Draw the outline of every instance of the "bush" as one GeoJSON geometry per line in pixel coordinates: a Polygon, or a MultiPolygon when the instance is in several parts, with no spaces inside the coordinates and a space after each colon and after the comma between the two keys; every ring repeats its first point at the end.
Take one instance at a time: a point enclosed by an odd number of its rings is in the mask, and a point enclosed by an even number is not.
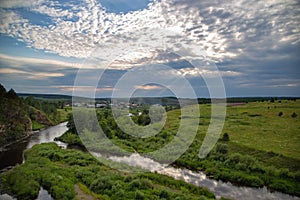
{"type": "Polygon", "coordinates": [[[278,115],[280,118],[283,114],[283,112],[279,112],[278,115]]]}
{"type": "Polygon", "coordinates": [[[228,133],[224,133],[222,138],[223,139],[221,140],[226,142],[230,140],[229,138],[229,134],[228,133]]]}
{"type": "Polygon", "coordinates": [[[135,199],[138,200],[144,200],[145,198],[144,194],[142,192],[138,191],[135,193],[135,199]]]}
{"type": "Polygon", "coordinates": [[[159,195],[160,199],[170,199],[170,195],[168,191],[164,190],[162,190],[159,195]]]}
{"type": "Polygon", "coordinates": [[[101,177],[95,180],[91,183],[91,187],[92,191],[93,191],[100,194],[104,192],[103,191],[107,189],[108,190],[110,190],[112,188],[113,184],[109,177],[101,177]]]}
{"type": "Polygon", "coordinates": [[[293,114],[291,116],[292,118],[296,118],[297,116],[297,115],[294,111],[293,114]]]}

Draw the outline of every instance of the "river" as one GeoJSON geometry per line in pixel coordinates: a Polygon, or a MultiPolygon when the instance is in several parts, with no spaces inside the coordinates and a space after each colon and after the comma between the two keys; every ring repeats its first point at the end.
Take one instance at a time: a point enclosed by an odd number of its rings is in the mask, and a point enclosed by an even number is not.
{"type": "MultiPolygon", "coordinates": [[[[53,142],[55,137],[59,137],[60,136],[65,132],[67,131],[66,122],[55,126],[34,133],[34,134],[27,138],[19,142],[13,144],[7,147],[4,151],[0,152],[0,171],[2,171],[8,168],[10,168],[18,164],[20,164],[24,161],[23,154],[24,150],[28,149],[37,144],[52,142],[53,142]]],[[[63,147],[66,148],[67,144],[57,141],[55,141],[58,145],[63,147]]]]}
{"type": "MultiPolygon", "coordinates": [[[[136,153],[129,156],[115,156],[107,157],[112,161],[125,163],[131,166],[136,166],[154,172],[170,176],[176,179],[184,180],[184,181],[198,186],[207,188],[211,191],[218,197],[226,197],[234,199],[253,200],[253,199],[260,200],[265,200],[298,199],[300,198],[277,192],[271,192],[265,188],[261,188],[241,187],[220,181],[218,181],[208,178],[203,172],[195,172],[185,169],[172,167],[163,165],[148,158],[146,158],[136,153]]],[[[23,163],[23,151],[33,146],[33,145],[42,143],[53,142],[55,137],[59,137],[67,130],[66,123],[60,124],[33,134],[32,136],[18,143],[12,145],[6,149],[6,151],[0,153],[0,170],[23,163]]],[[[41,188],[38,200],[45,200],[52,199],[50,195],[46,191],[41,188]]],[[[55,141],[60,146],[66,148],[67,144],[55,141]]],[[[0,199],[4,196],[0,195],[0,199]]]]}
{"type": "MultiPolygon", "coordinates": [[[[30,148],[36,144],[48,143],[49,142],[54,142],[54,138],[61,136],[63,133],[67,131],[66,122],[55,126],[36,132],[32,135],[29,137],[21,141],[8,146],[3,150],[5,151],[0,152],[0,172],[2,172],[10,169],[15,166],[24,162],[24,152],[25,150],[30,148]]],[[[53,200],[53,199],[49,193],[41,187],[39,193],[37,200],[53,200]]],[[[14,198],[6,194],[0,194],[0,199],[7,200],[13,200],[14,198]]],[[[58,145],[66,149],[67,145],[67,144],[57,141],[55,141],[58,145]]]]}

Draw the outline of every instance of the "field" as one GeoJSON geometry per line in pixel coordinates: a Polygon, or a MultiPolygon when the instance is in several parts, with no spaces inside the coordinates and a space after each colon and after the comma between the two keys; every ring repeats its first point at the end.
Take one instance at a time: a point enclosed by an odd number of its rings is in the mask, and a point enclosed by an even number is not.
{"type": "Polygon", "coordinates": [[[254,149],[272,152],[296,159],[300,158],[300,101],[290,101],[284,100],[279,103],[278,101],[274,103],[268,102],[261,102],[249,103],[245,105],[228,107],[226,121],[223,131],[229,134],[232,142],[254,149]],[[292,117],[292,113],[296,113],[297,117],[292,117]],[[282,112],[282,116],[278,116],[280,112],[282,112]]]}

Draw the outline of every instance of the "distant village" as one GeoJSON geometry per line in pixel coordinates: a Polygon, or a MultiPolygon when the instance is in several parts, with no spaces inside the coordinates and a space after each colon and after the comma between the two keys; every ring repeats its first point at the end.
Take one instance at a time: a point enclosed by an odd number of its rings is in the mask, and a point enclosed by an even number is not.
{"type": "Polygon", "coordinates": [[[79,102],[68,102],[63,106],[70,107],[78,107],[95,108],[109,108],[113,106],[117,108],[140,108],[144,106],[142,104],[138,104],[133,102],[130,103],[126,102],[118,102],[117,104],[113,104],[109,102],[97,102],[93,103],[79,102]]]}

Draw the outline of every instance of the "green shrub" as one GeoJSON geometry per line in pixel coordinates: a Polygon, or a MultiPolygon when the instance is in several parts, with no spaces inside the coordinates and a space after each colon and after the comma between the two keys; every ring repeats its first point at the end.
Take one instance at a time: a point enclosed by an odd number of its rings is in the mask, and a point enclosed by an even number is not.
{"type": "Polygon", "coordinates": [[[112,188],[113,184],[109,177],[100,177],[98,178],[92,182],[90,188],[91,186],[92,191],[93,191],[100,194],[103,193],[104,190],[110,190],[112,188]]]}
{"type": "Polygon", "coordinates": [[[161,199],[165,199],[169,200],[170,199],[170,195],[168,191],[164,190],[161,190],[160,194],[159,195],[160,200],[161,199]]]}
{"type": "Polygon", "coordinates": [[[138,200],[144,200],[145,199],[145,195],[141,192],[139,190],[137,191],[136,191],[135,195],[135,199],[138,200]]]}
{"type": "Polygon", "coordinates": [[[229,134],[228,133],[224,133],[222,138],[223,139],[221,140],[226,142],[230,140],[229,138],[229,134]]]}

